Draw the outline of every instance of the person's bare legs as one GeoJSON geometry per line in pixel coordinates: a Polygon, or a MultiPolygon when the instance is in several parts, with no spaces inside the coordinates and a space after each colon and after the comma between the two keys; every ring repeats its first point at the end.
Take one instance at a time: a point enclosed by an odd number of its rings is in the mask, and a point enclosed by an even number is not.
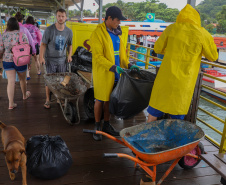
{"type": "Polygon", "coordinates": [[[45,86],[46,92],[46,102],[50,102],[50,91],[48,87],[49,86],[45,86]]]}
{"type": "Polygon", "coordinates": [[[109,101],[105,101],[107,102],[104,102],[104,122],[102,130],[103,131],[113,136],[119,136],[119,132],[109,123],[110,118],[109,105],[109,101]]]}
{"type": "Polygon", "coordinates": [[[26,95],[27,90],[26,75],[26,71],[21,73],[19,72],[17,72],[20,82],[20,85],[23,96],[23,99],[27,99],[27,93],[26,95]]]}
{"type": "Polygon", "coordinates": [[[154,121],[158,120],[156,119],[158,118],[149,114],[148,117],[147,123],[154,121]]]}
{"type": "Polygon", "coordinates": [[[41,70],[40,69],[40,63],[38,59],[38,56],[36,55],[34,56],[33,56],[35,61],[35,65],[37,70],[37,74],[40,74],[41,70]]]}
{"type": "Polygon", "coordinates": [[[10,71],[5,71],[7,76],[8,81],[7,88],[7,93],[9,101],[9,107],[14,107],[14,97],[15,87],[16,71],[14,70],[8,70],[10,71]]]}
{"type": "MultiPolygon", "coordinates": [[[[94,131],[95,130],[96,130],[100,131],[101,129],[101,122],[100,124],[102,112],[103,106],[103,102],[96,100],[94,106],[95,123],[94,131]]],[[[93,135],[94,140],[99,141],[103,140],[102,139],[102,135],[94,134],[93,135]]]]}
{"type": "Polygon", "coordinates": [[[104,121],[109,121],[110,119],[109,105],[109,101],[105,101],[107,102],[104,102],[104,121]]]}
{"type": "Polygon", "coordinates": [[[96,100],[94,106],[94,112],[95,118],[95,122],[100,122],[102,113],[103,106],[103,102],[96,100]]]}
{"type": "Polygon", "coordinates": [[[28,64],[27,67],[27,73],[26,71],[27,78],[30,78],[30,76],[31,64],[28,64]]]}

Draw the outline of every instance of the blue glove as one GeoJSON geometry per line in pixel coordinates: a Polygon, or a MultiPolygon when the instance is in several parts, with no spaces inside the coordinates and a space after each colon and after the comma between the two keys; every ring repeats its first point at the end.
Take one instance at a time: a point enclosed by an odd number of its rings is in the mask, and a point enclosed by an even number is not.
{"type": "Polygon", "coordinates": [[[134,65],[133,64],[130,68],[132,71],[133,69],[138,71],[139,73],[140,69],[138,66],[134,65]]]}
{"type": "Polygon", "coordinates": [[[116,67],[116,72],[119,74],[123,73],[125,71],[119,66],[116,67]]]}

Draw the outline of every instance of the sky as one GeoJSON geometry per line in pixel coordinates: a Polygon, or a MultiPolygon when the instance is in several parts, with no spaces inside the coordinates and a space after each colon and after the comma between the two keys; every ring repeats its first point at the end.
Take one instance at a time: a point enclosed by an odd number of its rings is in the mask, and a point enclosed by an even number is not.
{"type": "MultiPolygon", "coordinates": [[[[187,4],[187,0],[160,0],[161,3],[165,3],[168,7],[169,8],[176,8],[180,10],[187,4]]],[[[84,8],[85,10],[89,9],[93,12],[97,10],[99,6],[98,5],[94,0],[84,0],[84,8]],[[95,6],[93,6],[93,3],[95,3],[95,6]]],[[[105,5],[109,3],[117,2],[117,0],[103,0],[103,5],[105,5]]],[[[122,0],[125,2],[143,2],[146,0],[122,0]]],[[[196,5],[197,5],[204,0],[196,0],[196,5]]],[[[70,10],[75,9],[77,9],[77,7],[75,6],[73,6],[69,8],[70,10]]],[[[80,2],[78,5],[80,6],[80,2]]]]}

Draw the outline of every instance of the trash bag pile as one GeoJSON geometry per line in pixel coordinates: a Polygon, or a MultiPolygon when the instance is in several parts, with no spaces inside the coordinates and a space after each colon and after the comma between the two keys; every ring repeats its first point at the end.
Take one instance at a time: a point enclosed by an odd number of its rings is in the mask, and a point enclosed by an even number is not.
{"type": "Polygon", "coordinates": [[[133,116],[140,112],[148,106],[151,93],[155,78],[156,75],[150,72],[144,70],[140,70],[139,72],[136,70],[125,70],[125,71],[121,76],[119,80],[110,97],[110,113],[113,114],[119,118],[125,119],[133,116]]]}
{"type": "Polygon", "coordinates": [[[72,57],[72,64],[71,68],[72,72],[76,73],[77,70],[88,72],[92,72],[92,53],[87,50],[83,47],[78,47],[73,56],[72,57]]]}
{"type": "Polygon", "coordinates": [[[34,136],[30,138],[27,142],[26,150],[27,160],[27,169],[30,174],[38,178],[43,179],[47,179],[49,180],[58,178],[66,174],[72,164],[72,158],[68,148],[66,144],[60,136],[59,136],[37,135],[39,136],[34,136]]]}

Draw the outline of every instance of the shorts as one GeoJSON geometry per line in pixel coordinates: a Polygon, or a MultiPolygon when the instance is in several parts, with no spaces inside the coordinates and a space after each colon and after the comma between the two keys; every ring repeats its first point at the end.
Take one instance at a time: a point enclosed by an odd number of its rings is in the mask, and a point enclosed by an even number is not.
{"type": "Polygon", "coordinates": [[[39,46],[38,42],[35,46],[36,50],[36,55],[39,55],[39,46]]]}
{"type": "Polygon", "coordinates": [[[47,73],[63,73],[67,71],[67,67],[66,63],[62,64],[52,63],[48,63],[50,64],[46,64],[46,69],[47,73]]]}
{"type": "Polygon", "coordinates": [[[15,70],[16,71],[20,73],[22,73],[26,71],[27,71],[27,65],[20,66],[16,66],[14,62],[4,62],[3,60],[3,67],[5,71],[15,70]]]}
{"type": "MultiPolygon", "coordinates": [[[[162,117],[164,113],[150,106],[149,106],[147,110],[147,112],[151,115],[155,117],[162,117]]],[[[177,119],[184,120],[185,115],[171,115],[170,113],[170,117],[173,119],[177,119]]]]}

